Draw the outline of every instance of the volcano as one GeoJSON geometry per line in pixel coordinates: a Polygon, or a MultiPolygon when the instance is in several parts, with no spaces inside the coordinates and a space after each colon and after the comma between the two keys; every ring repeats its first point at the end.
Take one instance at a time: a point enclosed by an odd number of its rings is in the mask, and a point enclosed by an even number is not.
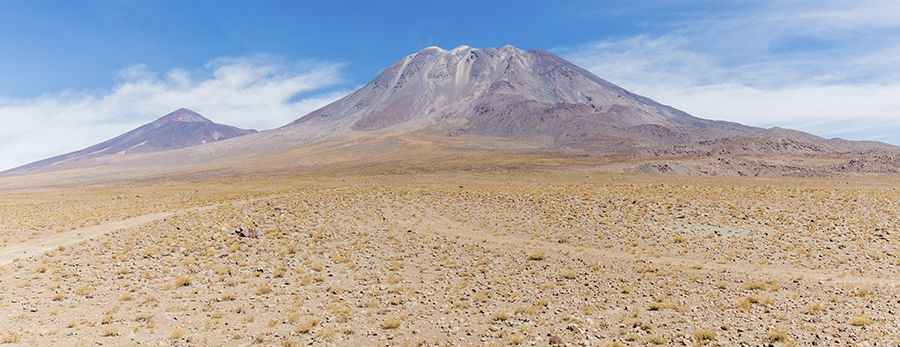
{"type": "Polygon", "coordinates": [[[88,160],[108,156],[125,156],[132,154],[158,152],[205,144],[250,134],[256,131],[215,123],[194,111],[185,108],[181,108],[158,119],[119,136],[95,145],[70,153],[35,162],[7,171],[6,174],[20,174],[51,169],[59,167],[75,166],[79,163],[88,160]]]}

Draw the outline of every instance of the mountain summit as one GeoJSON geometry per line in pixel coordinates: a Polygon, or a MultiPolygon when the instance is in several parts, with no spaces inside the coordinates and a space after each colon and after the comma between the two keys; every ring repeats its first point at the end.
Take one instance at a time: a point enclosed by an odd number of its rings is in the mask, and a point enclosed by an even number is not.
{"type": "Polygon", "coordinates": [[[181,108],[154,121],[114,138],[78,151],[58,156],[22,166],[5,172],[9,174],[19,174],[44,170],[96,158],[127,154],[157,152],[181,148],[223,140],[256,132],[255,130],[248,130],[215,123],[192,110],[181,108]]]}
{"type": "Polygon", "coordinates": [[[213,122],[192,110],[185,108],[181,108],[160,118],[153,123],[160,123],[183,122],[189,123],[193,122],[208,123],[213,123],[213,122]]]}

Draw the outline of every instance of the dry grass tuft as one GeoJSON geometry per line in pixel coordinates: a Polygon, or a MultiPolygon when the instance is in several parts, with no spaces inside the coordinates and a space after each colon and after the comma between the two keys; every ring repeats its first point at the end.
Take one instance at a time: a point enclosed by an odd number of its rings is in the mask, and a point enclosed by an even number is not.
{"type": "Polygon", "coordinates": [[[16,344],[20,342],[20,338],[18,334],[14,333],[9,333],[0,337],[0,344],[16,344]]]}
{"type": "Polygon", "coordinates": [[[533,252],[528,254],[527,259],[530,261],[541,261],[545,259],[545,252],[543,251],[535,251],[533,252]]]}
{"type": "Polygon", "coordinates": [[[259,295],[264,295],[272,293],[273,289],[269,283],[263,282],[258,285],[256,290],[256,294],[259,295]]]}
{"type": "Polygon", "coordinates": [[[692,335],[694,342],[700,345],[704,345],[715,340],[716,336],[715,332],[705,329],[699,329],[694,331],[692,335]]]}
{"type": "Polygon", "coordinates": [[[192,281],[190,277],[185,275],[181,275],[181,276],[176,277],[174,284],[176,288],[186,287],[191,285],[192,281]]]}
{"type": "Polygon", "coordinates": [[[860,315],[852,317],[849,321],[850,326],[863,327],[870,325],[875,322],[871,319],[871,318],[865,315],[860,315]]]}
{"type": "Polygon", "coordinates": [[[668,344],[668,341],[664,336],[656,334],[651,336],[647,340],[649,344],[656,345],[664,345],[668,344]]]}
{"type": "Polygon", "coordinates": [[[184,329],[180,327],[175,327],[172,331],[169,336],[171,339],[175,340],[179,340],[184,338],[186,333],[184,329]]]}
{"type": "Polygon", "coordinates": [[[525,338],[522,335],[514,334],[510,336],[509,337],[509,344],[515,346],[520,345],[524,342],[525,338]]]}
{"type": "Polygon", "coordinates": [[[381,324],[380,323],[381,328],[387,330],[391,330],[396,329],[400,327],[402,323],[400,319],[398,318],[388,318],[384,320],[383,320],[381,324]]]}
{"type": "Polygon", "coordinates": [[[299,333],[302,334],[306,334],[308,333],[320,323],[320,320],[313,318],[305,320],[297,325],[295,330],[299,333]]]}
{"type": "Polygon", "coordinates": [[[111,327],[106,327],[101,334],[101,337],[116,337],[121,335],[119,333],[115,328],[111,327]]]}
{"type": "Polygon", "coordinates": [[[788,341],[789,335],[786,329],[778,327],[772,327],[767,333],[766,340],[771,343],[783,343],[788,341]]]}
{"type": "Polygon", "coordinates": [[[492,315],[491,319],[494,321],[504,321],[508,320],[511,316],[506,312],[504,312],[500,311],[502,312],[497,312],[492,315]]]}
{"type": "Polygon", "coordinates": [[[91,286],[84,285],[76,289],[75,294],[81,296],[86,297],[90,296],[93,292],[93,288],[89,287],[91,286]]]}
{"type": "Polygon", "coordinates": [[[121,294],[118,299],[119,301],[126,302],[133,300],[133,297],[131,293],[127,291],[121,294]]]}

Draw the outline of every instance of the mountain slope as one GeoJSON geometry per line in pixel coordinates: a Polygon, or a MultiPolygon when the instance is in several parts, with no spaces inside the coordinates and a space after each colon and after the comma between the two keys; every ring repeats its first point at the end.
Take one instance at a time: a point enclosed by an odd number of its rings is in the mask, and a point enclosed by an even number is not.
{"type": "Polygon", "coordinates": [[[219,141],[257,132],[253,130],[248,130],[215,123],[191,110],[182,108],[166,115],[154,121],[114,138],[78,151],[50,158],[29,164],[4,172],[4,174],[19,174],[45,170],[91,159],[107,156],[156,152],[182,148],[219,141]]]}

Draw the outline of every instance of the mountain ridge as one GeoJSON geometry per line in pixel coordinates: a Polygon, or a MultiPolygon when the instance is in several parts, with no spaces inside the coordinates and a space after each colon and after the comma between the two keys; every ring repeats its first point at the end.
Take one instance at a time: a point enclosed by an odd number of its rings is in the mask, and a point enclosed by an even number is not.
{"type": "MultiPolygon", "coordinates": [[[[421,153],[410,152],[409,144],[450,151],[498,151],[506,153],[535,153],[617,158],[642,161],[697,160],[708,162],[710,158],[747,156],[768,157],[776,161],[794,157],[827,158],[836,170],[900,167],[900,161],[894,162],[897,147],[885,143],[823,138],[799,131],[779,128],[760,128],[733,122],[700,118],[621,88],[562,58],[541,50],[526,51],[510,46],[483,49],[461,46],[450,51],[432,46],[408,55],[390,65],[358,90],[330,104],[306,114],[279,128],[194,146],[139,155],[124,155],[114,161],[92,162],[130,172],[136,167],[154,167],[161,172],[193,169],[208,165],[231,171],[266,170],[268,164],[280,170],[333,164],[344,160],[358,160],[357,165],[376,164],[378,160],[415,160],[421,153]],[[874,166],[848,160],[879,161],[874,166]],[[242,167],[257,159],[261,162],[253,168],[242,167]]],[[[794,170],[785,173],[828,173],[832,166],[810,170],[794,170]]],[[[777,174],[779,165],[762,163],[766,170],[748,171],[777,174]]],[[[742,167],[734,170],[706,170],[701,168],[691,172],[749,172],[742,167]]],[[[757,165],[735,160],[714,161],[731,165],[757,165]]]]}

